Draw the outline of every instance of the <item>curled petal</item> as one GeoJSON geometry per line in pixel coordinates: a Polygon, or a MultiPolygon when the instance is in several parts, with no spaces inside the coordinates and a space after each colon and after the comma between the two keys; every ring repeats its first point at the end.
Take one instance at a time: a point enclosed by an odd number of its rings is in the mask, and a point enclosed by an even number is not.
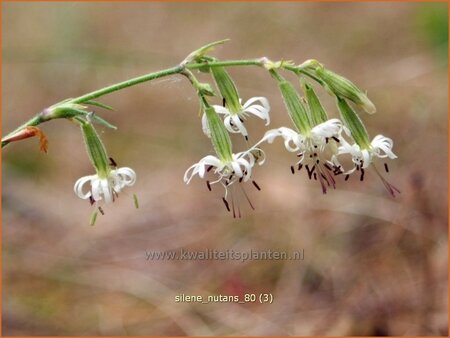
{"type": "Polygon", "coordinates": [[[269,114],[270,108],[269,101],[264,97],[256,97],[249,99],[243,106],[244,113],[245,112],[250,113],[266,121],[266,125],[270,125],[270,118],[269,114]],[[262,104],[254,104],[252,103],[259,101],[262,104]]]}
{"type": "Polygon", "coordinates": [[[121,186],[123,183],[123,186],[133,186],[136,180],[136,175],[135,171],[130,168],[126,167],[123,167],[118,169],[117,168],[116,172],[119,176],[121,180],[121,186]]]}
{"type": "Polygon", "coordinates": [[[328,138],[335,136],[339,136],[342,130],[342,122],[338,119],[331,119],[327,121],[316,126],[311,130],[311,134],[317,137],[328,138]]]}
{"type": "Polygon", "coordinates": [[[92,194],[90,190],[89,191],[85,193],[83,192],[83,188],[86,183],[91,181],[96,178],[97,178],[97,175],[92,175],[90,176],[85,176],[77,180],[74,186],[74,191],[77,196],[82,199],[88,199],[92,194]]]}
{"type": "Polygon", "coordinates": [[[388,157],[392,159],[394,159],[398,157],[392,152],[393,144],[393,140],[382,135],[378,135],[372,140],[371,144],[373,151],[373,152],[376,156],[381,158],[388,157]],[[384,153],[383,155],[381,152],[382,150],[384,153]]]}

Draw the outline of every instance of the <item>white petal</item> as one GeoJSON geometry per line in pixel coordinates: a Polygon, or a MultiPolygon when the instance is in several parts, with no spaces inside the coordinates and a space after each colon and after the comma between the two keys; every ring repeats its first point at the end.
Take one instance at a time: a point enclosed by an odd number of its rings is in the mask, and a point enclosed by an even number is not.
{"type": "Polygon", "coordinates": [[[392,152],[393,144],[393,140],[382,135],[378,135],[372,140],[371,144],[373,151],[376,156],[381,158],[388,157],[392,159],[394,159],[398,157],[392,152]],[[384,152],[384,154],[381,154],[380,150],[384,152]]]}
{"type": "Polygon", "coordinates": [[[119,174],[121,179],[124,186],[133,186],[136,180],[136,173],[131,168],[125,167],[123,167],[116,170],[116,173],[119,174]]]}
{"type": "Polygon", "coordinates": [[[224,120],[224,124],[227,130],[232,133],[240,133],[240,131],[238,127],[234,122],[233,116],[229,115],[227,116],[226,116],[224,120]]]}
{"type": "Polygon", "coordinates": [[[184,182],[187,184],[189,184],[193,176],[198,173],[198,170],[199,164],[195,164],[193,165],[187,169],[184,175],[184,182]],[[191,171],[192,169],[192,171],[189,176],[189,172],[191,171]]]}
{"type": "Polygon", "coordinates": [[[93,179],[91,182],[92,196],[95,201],[98,201],[102,199],[102,192],[101,188],[100,179],[96,178],[98,179],[93,179]]]}
{"type": "Polygon", "coordinates": [[[112,202],[112,189],[107,179],[101,179],[100,182],[101,190],[104,197],[105,203],[108,204],[112,202]]]}
{"type": "Polygon", "coordinates": [[[225,107],[218,105],[213,105],[213,107],[216,112],[216,113],[225,115],[229,115],[231,114],[229,110],[225,107]]]}
{"type": "Polygon", "coordinates": [[[342,124],[340,120],[336,119],[331,119],[327,121],[320,124],[311,129],[311,134],[316,137],[330,138],[334,136],[339,136],[342,130],[342,124]]]}
{"type": "Polygon", "coordinates": [[[211,137],[211,133],[210,130],[209,125],[206,114],[204,113],[203,112],[202,121],[202,129],[205,135],[210,138],[211,137]]]}
{"type": "Polygon", "coordinates": [[[77,180],[74,186],[74,191],[77,196],[82,199],[88,199],[92,194],[90,190],[86,193],[83,193],[83,188],[86,183],[91,181],[93,179],[97,178],[97,175],[92,175],[88,176],[85,176],[77,180]]]}
{"type": "Polygon", "coordinates": [[[249,99],[243,106],[243,111],[257,116],[262,119],[266,121],[266,125],[270,125],[270,115],[269,117],[270,106],[268,100],[264,97],[256,97],[249,99]],[[257,101],[260,101],[262,105],[252,103],[257,101]]]}

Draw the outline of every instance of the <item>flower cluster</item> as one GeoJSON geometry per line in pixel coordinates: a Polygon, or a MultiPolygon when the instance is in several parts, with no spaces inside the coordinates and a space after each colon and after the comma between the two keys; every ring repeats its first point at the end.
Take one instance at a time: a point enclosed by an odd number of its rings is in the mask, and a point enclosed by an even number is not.
{"type": "MultiPolygon", "coordinates": [[[[195,175],[206,180],[207,188],[211,191],[214,184],[220,183],[225,189],[223,201],[228,211],[232,211],[234,217],[240,217],[241,213],[233,198],[233,187],[243,182],[252,181],[254,186],[260,191],[260,186],[251,178],[255,163],[264,164],[265,154],[260,147],[265,142],[272,143],[278,138],[283,139],[286,150],[297,155],[297,161],[290,167],[292,174],[303,169],[309,179],[318,182],[324,195],[331,188],[336,189],[337,176],[341,175],[346,182],[352,174],[359,173],[359,180],[364,181],[365,170],[371,167],[380,178],[390,194],[394,197],[400,191],[385,180],[375,165],[376,159],[395,159],[392,139],[379,134],[370,142],[366,128],[351,104],[361,108],[372,115],[375,111],[375,106],[363,91],[347,79],[326,69],[317,60],[309,60],[297,67],[291,62],[272,62],[264,57],[263,64],[277,82],[289,116],[294,128],[283,127],[268,130],[261,140],[247,150],[233,154],[230,134],[240,133],[249,144],[249,134],[245,124],[250,114],[264,120],[266,127],[270,124],[270,107],[268,99],[264,97],[253,97],[243,104],[233,80],[223,67],[210,67],[210,72],[222,97],[223,105],[209,105],[198,89],[204,112],[202,119],[202,129],[211,140],[217,155],[208,155],[189,168],[184,175],[184,181],[188,184],[195,175]],[[335,97],[340,117],[329,118],[309,80],[313,79],[335,97]],[[279,73],[280,68],[293,71],[299,77],[301,96],[293,84],[288,81],[279,73]]],[[[242,187],[245,197],[254,208],[243,188],[242,187]]],[[[385,170],[389,173],[388,164],[384,163],[385,170]]]]}

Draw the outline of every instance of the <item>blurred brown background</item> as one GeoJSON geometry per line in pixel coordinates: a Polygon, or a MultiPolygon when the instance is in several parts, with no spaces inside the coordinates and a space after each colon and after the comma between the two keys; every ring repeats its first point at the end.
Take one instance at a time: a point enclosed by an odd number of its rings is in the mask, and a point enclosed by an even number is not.
{"type": "MultiPolygon", "coordinates": [[[[37,139],[14,143],[3,150],[3,335],[447,335],[447,203],[447,3],[59,3],[3,3],[3,90],[2,120],[5,133],[49,105],[125,79],[177,64],[191,51],[211,41],[230,37],[231,41],[213,53],[221,59],[264,57],[300,62],[313,57],[366,89],[379,110],[374,116],[362,115],[372,137],[380,133],[394,138],[398,160],[390,162],[389,180],[403,192],[392,200],[372,171],[361,185],[356,177],[325,195],[302,174],[291,176],[289,167],[296,157],[286,152],[280,141],[266,147],[268,162],[254,173],[262,191],[247,188],[257,211],[251,212],[244,203],[245,217],[235,221],[223,207],[220,188],[208,193],[204,182],[196,178],[187,187],[182,180],[185,169],[213,150],[201,130],[195,93],[184,78],[175,77],[129,88],[102,99],[116,109],[112,112],[97,111],[120,128],[116,131],[100,128],[106,146],[120,166],[130,166],[139,174],[136,186],[125,191],[114,205],[107,206],[94,227],[89,227],[90,204],[77,198],[72,191],[75,180],[92,172],[78,128],[68,121],[54,121],[41,126],[50,140],[48,156],[38,152],[37,139]],[[145,250],[175,250],[180,249],[305,250],[304,261],[164,261],[145,261],[145,250]],[[273,304],[175,304],[176,294],[202,295],[255,293],[270,292],[274,297],[273,304]],[[140,209],[133,208],[132,193],[139,195],[140,209]]],[[[244,99],[260,95],[268,97],[272,106],[272,128],[290,124],[275,84],[264,70],[250,67],[230,70],[244,99]]],[[[254,141],[264,134],[263,122],[251,118],[247,124],[254,141]]],[[[322,92],[326,107],[336,116],[333,100],[322,92]]]]}

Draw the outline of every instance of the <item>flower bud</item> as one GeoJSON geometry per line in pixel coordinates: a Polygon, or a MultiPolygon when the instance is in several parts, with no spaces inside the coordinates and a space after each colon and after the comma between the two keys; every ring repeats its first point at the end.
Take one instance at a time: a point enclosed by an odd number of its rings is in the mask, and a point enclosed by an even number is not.
{"type": "Polygon", "coordinates": [[[97,173],[100,178],[106,178],[111,170],[109,164],[109,158],[106,152],[106,150],[95,129],[91,122],[81,122],[81,128],[87,151],[90,159],[92,163],[95,168],[97,173]]]}
{"type": "Polygon", "coordinates": [[[368,133],[363,123],[359,117],[356,113],[344,99],[338,97],[337,102],[338,108],[341,114],[341,118],[346,126],[350,131],[351,135],[357,144],[363,149],[370,149],[370,142],[368,133]]]}
{"type": "Polygon", "coordinates": [[[305,90],[306,98],[307,101],[310,109],[310,113],[311,119],[313,125],[316,126],[328,120],[328,117],[326,112],[321,104],[319,99],[316,94],[314,90],[309,84],[305,83],[304,82],[303,86],[305,90]]]}
{"type": "Polygon", "coordinates": [[[208,106],[204,108],[210,133],[211,140],[214,148],[219,158],[223,161],[227,162],[232,161],[232,145],[231,140],[227,131],[222,121],[216,112],[213,107],[208,106]]]}
{"type": "Polygon", "coordinates": [[[243,109],[240,103],[240,99],[238,91],[233,81],[230,76],[223,67],[211,67],[211,72],[214,78],[218,88],[222,96],[225,100],[225,104],[231,113],[238,113],[243,109]]]}
{"type": "Polygon", "coordinates": [[[283,97],[286,108],[291,119],[298,130],[303,134],[309,134],[312,127],[311,124],[307,109],[302,102],[297,92],[291,83],[285,80],[283,80],[278,82],[279,87],[283,97]]]}
{"type": "Polygon", "coordinates": [[[367,113],[372,114],[376,112],[376,107],[370,100],[364,92],[363,92],[349,80],[321,66],[316,68],[316,73],[325,83],[329,88],[336,96],[341,97],[348,99],[356,104],[361,106],[367,113]]]}

